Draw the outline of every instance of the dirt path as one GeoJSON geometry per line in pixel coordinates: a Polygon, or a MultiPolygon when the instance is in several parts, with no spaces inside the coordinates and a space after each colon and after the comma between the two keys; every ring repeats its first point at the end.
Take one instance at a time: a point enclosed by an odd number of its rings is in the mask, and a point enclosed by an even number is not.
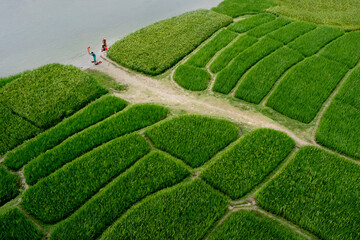
{"type": "Polygon", "coordinates": [[[228,99],[221,98],[205,93],[190,92],[181,88],[173,82],[167,79],[158,80],[131,71],[113,62],[103,55],[104,63],[94,67],[94,69],[105,73],[112,77],[119,83],[128,85],[128,91],[116,95],[132,103],[157,103],[171,108],[172,110],[185,111],[189,113],[209,115],[228,119],[232,121],[255,127],[270,128],[285,132],[296,141],[298,146],[302,146],[312,144],[295,135],[293,132],[269,118],[260,113],[250,110],[241,109],[232,105],[228,99]]]}

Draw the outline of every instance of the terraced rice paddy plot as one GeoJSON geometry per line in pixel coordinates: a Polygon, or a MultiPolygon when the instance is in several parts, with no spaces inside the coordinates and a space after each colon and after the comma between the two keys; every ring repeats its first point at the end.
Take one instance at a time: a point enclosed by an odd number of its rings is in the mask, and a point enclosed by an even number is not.
{"type": "Polygon", "coordinates": [[[259,38],[282,27],[291,23],[292,22],[288,19],[284,18],[278,18],[272,21],[256,27],[248,31],[247,34],[251,36],[259,38]]]}
{"type": "Polygon", "coordinates": [[[15,208],[12,209],[0,214],[0,239],[10,239],[29,240],[29,239],[33,240],[37,240],[43,238],[41,231],[36,228],[32,222],[21,213],[19,209],[15,208]]]}
{"type": "Polygon", "coordinates": [[[308,57],[313,55],[317,52],[323,47],[333,40],[339,37],[344,34],[344,31],[343,31],[339,29],[326,26],[322,26],[318,27],[314,30],[309,32],[298,38],[289,44],[288,46],[300,52],[305,56],[308,57]]]}
{"type": "Polygon", "coordinates": [[[173,185],[179,182],[190,173],[184,165],[177,160],[162,153],[156,152],[152,152],[138,162],[126,172],[117,178],[70,217],[60,224],[51,235],[51,239],[94,239],[99,236],[102,232],[118,218],[130,207],[141,199],[154,192],[173,185]]]}
{"type": "Polygon", "coordinates": [[[228,195],[233,199],[238,199],[253,189],[258,184],[262,182],[266,176],[272,172],[289,154],[295,146],[294,141],[284,133],[268,129],[260,129],[242,137],[232,148],[218,156],[212,161],[211,165],[204,170],[200,176],[213,186],[228,195]]]}
{"type": "Polygon", "coordinates": [[[287,44],[304,34],[316,28],[316,25],[311,23],[303,22],[292,22],[292,23],[285,26],[269,34],[270,37],[281,42],[285,44],[287,44]]]}
{"type": "Polygon", "coordinates": [[[257,42],[257,39],[246,35],[240,37],[223,50],[214,60],[211,64],[209,68],[212,73],[216,73],[220,71],[226,67],[231,61],[233,59],[243,51],[257,42]]]}
{"type": "Polygon", "coordinates": [[[194,91],[202,91],[206,89],[208,87],[211,76],[206,70],[192,66],[186,64],[184,65],[180,65],[176,70],[173,77],[174,81],[176,82],[182,87],[189,90],[194,91]]]}
{"type": "Polygon", "coordinates": [[[18,188],[20,179],[15,175],[14,175],[9,172],[4,168],[0,165],[0,187],[1,185],[0,192],[0,206],[1,206],[8,201],[15,197],[19,192],[18,188]]]}
{"type": "Polygon", "coordinates": [[[228,15],[235,18],[242,15],[251,14],[262,12],[266,10],[268,8],[277,4],[272,0],[248,0],[244,1],[234,0],[226,0],[222,2],[216,7],[211,9],[214,11],[224,14],[228,15]]]}
{"type": "Polygon", "coordinates": [[[321,51],[320,55],[347,65],[350,68],[354,68],[359,61],[360,57],[360,30],[355,32],[350,32],[339,38],[327,46],[321,51]]]}
{"type": "Polygon", "coordinates": [[[340,89],[321,119],[316,135],[316,141],[321,144],[327,147],[350,156],[360,159],[360,148],[359,144],[360,140],[360,131],[359,127],[360,119],[360,67],[357,67],[351,74],[340,89]]]}
{"type": "Polygon", "coordinates": [[[137,134],[130,134],[116,139],[99,147],[68,164],[30,188],[23,194],[21,204],[27,211],[38,219],[46,223],[54,223],[66,217],[82,205],[86,200],[97,192],[103,186],[125,170],[150,151],[150,147],[142,136],[137,134]]]}
{"type": "Polygon", "coordinates": [[[8,108],[4,106],[0,102],[0,130],[1,128],[0,135],[0,156],[7,152],[7,151],[12,149],[23,142],[25,140],[37,134],[41,130],[32,124],[21,117],[15,114],[8,108]]]}
{"type": "Polygon", "coordinates": [[[360,187],[359,183],[360,175],[360,166],[345,159],[336,156],[323,150],[313,147],[306,147],[301,149],[291,161],[287,167],[262,190],[257,194],[256,199],[263,208],[283,217],[310,231],[322,239],[358,239],[360,236],[359,228],[360,224],[359,214],[360,208],[359,200],[360,187]]]}
{"type": "Polygon", "coordinates": [[[234,96],[245,101],[258,104],[270,91],[275,84],[284,73],[292,66],[304,59],[302,55],[296,51],[291,49],[287,47],[283,47],[263,59],[258,63],[251,69],[240,83],[240,84],[236,91],[234,96]]]}
{"type": "Polygon", "coordinates": [[[360,25],[360,19],[359,15],[360,3],[358,0],[345,0],[347,1],[339,0],[328,1],[326,0],[300,0],[296,1],[282,0],[276,0],[277,6],[272,7],[267,10],[282,16],[285,16],[295,20],[307,21],[316,23],[330,25],[349,30],[359,29],[360,25]]]}
{"type": "Polygon", "coordinates": [[[22,73],[18,73],[20,74],[13,75],[5,78],[0,78],[0,88],[1,88],[7,84],[21,77],[22,73]]]}
{"type": "Polygon", "coordinates": [[[283,80],[279,84],[266,103],[266,105],[283,114],[289,117],[305,123],[309,123],[313,120],[323,104],[327,99],[345,75],[348,70],[344,65],[323,57],[314,56],[304,61],[290,70],[283,80]]]}
{"type": "Polygon", "coordinates": [[[17,170],[32,159],[38,156],[48,150],[54,147],[70,136],[98,122],[123,109],[127,103],[122,99],[112,96],[105,96],[95,101],[90,104],[70,117],[65,119],[57,125],[29,140],[12,151],[7,153],[4,163],[8,167],[17,170]]]}
{"type": "Polygon", "coordinates": [[[183,161],[192,167],[198,167],[202,165],[218,152],[237,138],[239,134],[239,129],[234,123],[224,120],[201,116],[191,115],[187,115],[178,117],[153,127],[145,132],[146,136],[154,143],[155,147],[167,152],[183,161]]]}
{"type": "Polygon", "coordinates": [[[276,19],[275,15],[266,13],[261,13],[263,14],[258,14],[256,15],[234,23],[229,26],[228,29],[239,33],[243,33],[249,31],[249,30],[266,23],[269,22],[270,22],[276,19]]]}
{"type": "Polygon", "coordinates": [[[115,138],[153,124],[163,119],[167,116],[168,110],[161,106],[146,104],[135,105],[123,112],[121,112],[69,138],[60,144],[29,162],[24,168],[24,175],[28,184],[34,184],[39,180],[48,175],[65,164],[100,145],[115,138]]]}
{"type": "Polygon", "coordinates": [[[226,46],[239,35],[231,31],[224,29],[223,29],[212,39],[198,51],[193,55],[192,55],[186,63],[195,66],[195,67],[204,68],[214,55],[219,51],[226,46]]]}
{"type": "Polygon", "coordinates": [[[50,64],[31,71],[24,72],[17,80],[7,84],[0,90],[0,102],[19,115],[27,119],[41,128],[48,128],[58,123],[61,119],[74,113],[91,101],[108,92],[101,87],[93,77],[73,66],[66,66],[58,64],[50,64]]]}
{"type": "Polygon", "coordinates": [[[234,20],[230,17],[207,10],[197,10],[199,11],[189,12],[176,17],[158,22],[137,31],[118,41],[108,49],[108,54],[109,58],[122,65],[136,71],[152,75],[157,75],[165,71],[173,66],[184,57],[192,51],[215,32],[221,28],[230,24],[234,20]]]}
{"type": "Polygon", "coordinates": [[[244,73],[251,67],[260,60],[282,46],[284,45],[277,41],[267,37],[266,37],[261,40],[245,50],[241,53],[233,60],[231,64],[218,73],[213,87],[213,91],[225,94],[228,94],[235,86],[244,73]]]}
{"type": "Polygon", "coordinates": [[[123,215],[120,219],[103,234],[100,239],[104,240],[115,239],[202,239],[209,230],[221,216],[225,214],[229,201],[226,197],[217,192],[200,180],[194,180],[157,193],[146,199],[123,215]]]}
{"type": "Polygon", "coordinates": [[[274,240],[282,239],[293,240],[308,239],[294,232],[288,227],[273,219],[264,215],[257,211],[251,210],[239,210],[239,211],[232,213],[216,230],[213,235],[210,236],[209,240],[217,240],[224,239],[231,240],[240,239],[257,240],[261,239],[274,240]]]}

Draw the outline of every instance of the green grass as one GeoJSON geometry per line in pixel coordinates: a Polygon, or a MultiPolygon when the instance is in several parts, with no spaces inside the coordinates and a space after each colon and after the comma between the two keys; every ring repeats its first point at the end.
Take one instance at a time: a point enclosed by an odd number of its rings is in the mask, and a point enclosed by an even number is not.
{"type": "Polygon", "coordinates": [[[217,7],[212,8],[212,10],[217,12],[220,13],[228,15],[235,18],[239,16],[250,14],[253,14],[265,11],[268,8],[276,5],[274,1],[272,0],[224,0],[224,1],[220,3],[217,7]]]}
{"type": "Polygon", "coordinates": [[[305,56],[307,57],[311,56],[317,52],[323,47],[333,40],[339,37],[345,33],[341,30],[327,26],[320,26],[314,30],[309,32],[298,38],[294,41],[290,43],[289,44],[288,46],[300,52],[305,56]]]}
{"type": "Polygon", "coordinates": [[[272,21],[256,27],[248,31],[247,34],[251,36],[259,38],[282,27],[291,23],[292,22],[288,19],[284,18],[277,18],[277,19],[272,21]]]}
{"type": "Polygon", "coordinates": [[[274,51],[282,46],[282,43],[267,37],[266,37],[261,40],[245,50],[236,57],[232,62],[232,63],[222,70],[217,76],[212,90],[220,93],[228,94],[235,86],[244,73],[257,62],[274,51]]]}
{"type": "Polygon", "coordinates": [[[222,191],[233,199],[238,199],[248,193],[257,185],[263,181],[265,177],[269,174],[286,158],[295,146],[295,142],[284,133],[269,129],[259,129],[243,137],[229,150],[217,156],[207,168],[201,173],[201,177],[217,189],[222,191]]]}
{"type": "Polygon", "coordinates": [[[150,147],[142,136],[138,134],[131,134],[116,139],[95,149],[70,163],[33,186],[26,190],[22,196],[21,205],[25,210],[40,220],[46,223],[54,223],[66,217],[74,211],[99,190],[103,186],[125,170],[139,159],[150,151],[150,147]]]}
{"type": "Polygon", "coordinates": [[[216,73],[220,71],[226,67],[231,61],[233,59],[243,51],[257,42],[257,39],[246,35],[239,37],[235,42],[230,45],[222,52],[217,56],[210,66],[210,71],[214,73],[216,73]]]}
{"type": "Polygon", "coordinates": [[[239,133],[238,127],[234,123],[224,120],[195,115],[184,115],[165,122],[150,129],[145,132],[146,136],[154,143],[155,147],[167,152],[180,159],[192,167],[199,167],[207,161],[218,152],[237,138],[239,133]]]}
{"type": "Polygon", "coordinates": [[[12,151],[7,153],[4,163],[6,166],[15,170],[19,170],[24,165],[32,159],[38,156],[42,153],[54,147],[70,136],[98,122],[123,109],[128,104],[123,100],[113,96],[105,96],[93,102],[70,117],[65,119],[61,122],[52,128],[27,141],[23,144],[19,146],[12,151]]]}
{"type": "Polygon", "coordinates": [[[287,47],[283,47],[263,59],[252,68],[244,78],[236,91],[234,96],[249,102],[258,104],[268,94],[275,84],[279,79],[290,67],[304,59],[300,53],[287,47]]]}
{"type": "Polygon", "coordinates": [[[125,173],[121,175],[83,206],[69,218],[59,224],[51,235],[51,240],[95,239],[110,225],[116,220],[129,208],[134,204],[143,198],[152,193],[173,185],[179,182],[190,173],[182,163],[175,159],[159,152],[153,152],[148,155],[139,161],[125,173]]]}
{"type": "Polygon", "coordinates": [[[48,64],[32,71],[24,72],[17,80],[7,84],[0,90],[0,102],[11,109],[16,113],[42,128],[48,128],[56,124],[63,118],[72,114],[77,111],[89,102],[99,97],[108,91],[101,87],[93,77],[73,66],[68,66],[57,64],[48,64]]]}
{"type": "Polygon", "coordinates": [[[19,78],[20,78],[23,73],[18,73],[20,74],[16,74],[5,78],[0,78],[0,88],[1,88],[7,84],[19,78]]]}
{"type": "Polygon", "coordinates": [[[211,76],[206,70],[191,66],[186,64],[184,65],[180,65],[176,70],[173,77],[175,82],[176,82],[182,87],[189,90],[194,91],[202,91],[206,89],[207,89],[211,76]]]}
{"type": "Polygon", "coordinates": [[[360,67],[357,67],[352,73],[341,88],[330,105],[326,110],[320,122],[316,135],[316,141],[320,144],[344,154],[360,159],[360,150],[359,146],[360,138],[360,131],[359,127],[360,117],[360,98],[359,94],[360,90],[360,67]]]}
{"type": "Polygon", "coordinates": [[[272,14],[267,13],[263,13],[245,19],[234,23],[229,26],[228,29],[236,32],[241,33],[249,31],[249,30],[266,23],[272,21],[276,19],[276,17],[272,14]]]}
{"type": "Polygon", "coordinates": [[[24,168],[24,175],[28,184],[32,185],[42,178],[45,177],[67,163],[96,147],[110,140],[153,124],[163,119],[167,116],[168,110],[162,106],[146,104],[130,106],[128,109],[113,116],[77,134],[72,136],[54,148],[40,155],[36,158],[30,161],[24,168]]]}
{"type": "Polygon", "coordinates": [[[1,128],[0,135],[0,156],[22,143],[25,140],[32,137],[41,131],[35,126],[21,117],[13,113],[9,108],[5,106],[0,103],[0,130],[1,128]]]}
{"type": "Polygon", "coordinates": [[[165,71],[173,66],[184,57],[191,52],[205,40],[211,36],[215,32],[219,29],[231,23],[233,18],[207,10],[198,10],[193,12],[189,12],[182,15],[155,23],[137,31],[118,41],[110,47],[107,53],[110,59],[124,66],[137,71],[152,75],[157,75],[165,71]]]}
{"type": "Polygon", "coordinates": [[[271,240],[277,240],[281,239],[292,240],[308,239],[291,230],[290,228],[271,218],[264,215],[257,211],[251,210],[239,210],[239,211],[232,213],[219,227],[209,239],[210,240],[218,240],[222,239],[231,240],[243,239],[254,240],[264,239],[271,240]]]}
{"type": "Polygon", "coordinates": [[[19,187],[19,182],[20,180],[18,176],[12,174],[0,165],[0,187],[1,185],[0,192],[0,206],[1,206],[19,194],[18,185],[19,187]]]}
{"type": "Polygon", "coordinates": [[[109,90],[116,91],[123,91],[128,89],[128,87],[129,86],[118,83],[115,79],[108,75],[104,73],[94,69],[88,68],[90,69],[86,69],[85,72],[93,76],[98,81],[101,86],[109,90]]]}
{"type": "Polygon", "coordinates": [[[348,33],[330,44],[323,49],[320,54],[325,57],[329,58],[329,59],[337,61],[347,65],[350,68],[354,68],[359,61],[360,57],[360,30],[355,32],[348,33]]]}
{"type": "Polygon", "coordinates": [[[229,203],[228,198],[217,192],[200,180],[194,180],[157,193],[146,199],[131,209],[103,234],[100,239],[104,240],[117,239],[202,239],[205,235],[221,216],[225,214],[229,203]]]}
{"type": "Polygon", "coordinates": [[[360,166],[345,159],[339,157],[320,149],[313,147],[303,147],[296,155],[285,169],[263,189],[257,194],[256,198],[260,206],[267,210],[285,218],[310,231],[321,239],[360,239],[360,233],[359,229],[360,223],[359,213],[360,209],[360,205],[358,200],[360,196],[360,187],[359,183],[360,175],[360,166]]]}
{"type": "Polygon", "coordinates": [[[331,25],[345,29],[360,29],[360,15],[359,17],[360,2],[357,0],[335,0],[331,1],[325,0],[301,0],[297,1],[281,0],[275,0],[279,5],[269,9],[269,11],[297,20],[305,21],[310,22],[314,22],[320,24],[331,25]]]}
{"type": "Polygon", "coordinates": [[[316,25],[311,23],[305,22],[294,22],[292,23],[287,25],[269,34],[270,37],[276,40],[280,41],[285,44],[287,44],[304,34],[316,28],[316,25]]]}
{"type": "Polygon", "coordinates": [[[18,208],[14,208],[0,215],[0,239],[9,240],[15,239],[18,240],[37,240],[42,238],[42,232],[36,228],[33,223],[22,214],[18,208]]]}
{"type": "Polygon", "coordinates": [[[289,117],[304,123],[309,123],[313,120],[324,103],[345,75],[348,70],[345,66],[341,64],[323,57],[314,56],[300,63],[291,70],[280,83],[267,101],[266,105],[283,114],[289,117]]]}
{"type": "Polygon", "coordinates": [[[238,36],[239,35],[231,31],[224,29],[223,29],[212,39],[204,46],[193,55],[191,56],[187,62],[187,63],[196,67],[203,68],[204,68],[214,55],[219,51],[226,46],[238,36]]]}

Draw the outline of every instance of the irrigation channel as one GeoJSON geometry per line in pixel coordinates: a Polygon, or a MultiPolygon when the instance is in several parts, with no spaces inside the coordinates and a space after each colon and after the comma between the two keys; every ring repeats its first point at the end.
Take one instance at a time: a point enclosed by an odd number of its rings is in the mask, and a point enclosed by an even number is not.
{"type": "Polygon", "coordinates": [[[2,12],[0,19],[2,23],[0,27],[0,48],[2,56],[0,60],[0,77],[5,77],[26,70],[35,68],[50,63],[57,62],[65,64],[72,64],[78,67],[85,68],[91,66],[90,58],[87,54],[86,46],[90,45],[94,51],[100,52],[102,38],[106,37],[110,44],[136,30],[157,21],[181,14],[185,12],[201,8],[208,9],[217,5],[222,0],[174,0],[170,1],[164,0],[105,0],[101,1],[91,0],[61,1],[49,0],[22,0],[18,1],[0,1],[0,8],[2,12]]]}

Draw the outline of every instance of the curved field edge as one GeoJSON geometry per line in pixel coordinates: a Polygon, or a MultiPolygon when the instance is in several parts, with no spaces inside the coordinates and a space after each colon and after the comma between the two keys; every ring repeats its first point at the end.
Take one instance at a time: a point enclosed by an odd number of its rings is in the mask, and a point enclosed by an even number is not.
{"type": "Polygon", "coordinates": [[[148,26],[133,33],[118,41],[108,49],[108,57],[119,64],[136,71],[151,75],[157,75],[162,73],[173,66],[219,29],[228,25],[234,21],[230,17],[207,10],[199,10],[183,14],[179,16],[164,20],[148,26]]]}

